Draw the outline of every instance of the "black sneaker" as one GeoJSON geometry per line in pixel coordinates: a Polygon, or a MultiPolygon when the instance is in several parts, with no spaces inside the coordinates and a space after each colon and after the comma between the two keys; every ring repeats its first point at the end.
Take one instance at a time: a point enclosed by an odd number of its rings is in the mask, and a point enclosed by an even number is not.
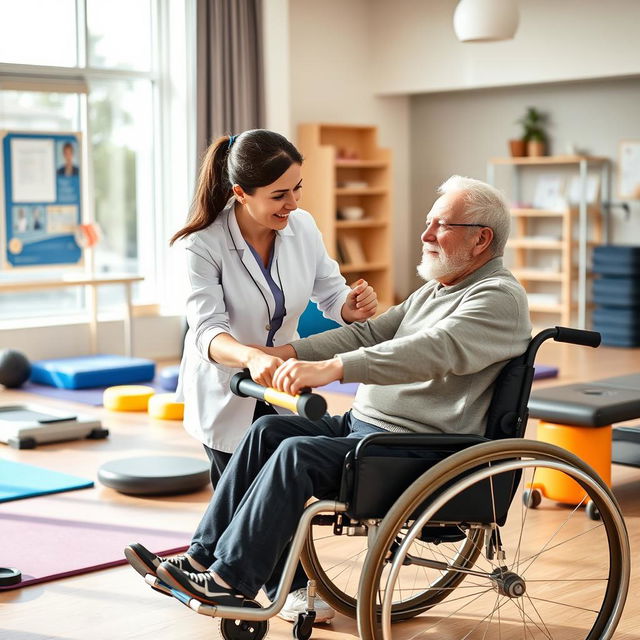
{"type": "Polygon", "coordinates": [[[243,606],[244,596],[235,590],[221,586],[215,580],[211,572],[190,572],[182,570],[169,562],[163,562],[158,568],[157,577],[170,587],[182,592],[206,604],[220,606],[243,606]]]}
{"type": "Polygon", "coordinates": [[[171,558],[165,558],[157,555],[151,552],[142,545],[138,543],[134,543],[125,547],[124,554],[130,565],[143,577],[148,574],[155,576],[157,569],[162,562],[168,562],[185,571],[199,571],[196,567],[191,564],[190,559],[187,555],[181,555],[171,558]]]}

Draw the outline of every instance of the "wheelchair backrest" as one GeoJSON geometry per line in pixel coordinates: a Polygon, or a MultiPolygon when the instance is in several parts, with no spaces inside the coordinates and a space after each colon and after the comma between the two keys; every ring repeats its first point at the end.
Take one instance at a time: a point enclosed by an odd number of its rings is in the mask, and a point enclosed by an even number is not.
{"type": "Polygon", "coordinates": [[[523,437],[528,415],[527,404],[529,397],[534,371],[533,366],[527,364],[528,354],[526,353],[509,361],[504,367],[496,379],[492,399],[488,411],[485,437],[492,440],[504,438],[523,437]]]}

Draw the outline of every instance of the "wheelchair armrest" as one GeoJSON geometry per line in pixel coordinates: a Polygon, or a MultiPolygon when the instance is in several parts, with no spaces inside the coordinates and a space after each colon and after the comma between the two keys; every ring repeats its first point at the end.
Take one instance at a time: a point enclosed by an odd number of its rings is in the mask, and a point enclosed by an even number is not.
{"type": "Polygon", "coordinates": [[[425,448],[435,450],[457,447],[464,448],[490,440],[484,436],[461,434],[426,434],[404,433],[374,433],[366,436],[358,443],[352,458],[355,461],[364,456],[367,449],[372,446],[408,448],[425,448]]]}

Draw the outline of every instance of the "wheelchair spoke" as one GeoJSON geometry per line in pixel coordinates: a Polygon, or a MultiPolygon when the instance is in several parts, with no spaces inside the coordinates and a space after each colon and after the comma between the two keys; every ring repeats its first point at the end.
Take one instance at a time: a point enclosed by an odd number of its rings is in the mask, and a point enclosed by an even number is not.
{"type": "Polygon", "coordinates": [[[336,574],[332,574],[332,577],[335,578],[339,576],[347,570],[348,568],[353,566],[353,562],[356,558],[361,557],[367,552],[367,549],[363,549],[358,552],[341,560],[341,561],[324,569],[328,573],[338,567],[344,566],[344,568],[336,574]]]}
{"type": "Polygon", "coordinates": [[[521,572],[523,575],[530,568],[533,563],[547,548],[551,542],[560,532],[568,523],[571,519],[576,513],[585,500],[587,496],[584,496],[580,503],[569,513],[564,521],[549,538],[548,540],[539,552],[533,556],[529,557],[524,561],[521,564],[531,559],[531,561],[521,572]]]}
{"type": "MultiPolygon", "coordinates": [[[[520,503],[521,513],[521,520],[520,533],[515,551],[514,564],[517,572],[520,571],[520,564],[521,566],[520,558],[522,539],[529,509],[521,499],[520,503]]],[[[523,491],[528,484],[532,487],[534,487],[536,472],[537,468],[533,467],[530,483],[526,482],[526,470],[522,475],[521,479],[523,491]]]]}
{"type": "MultiPolygon", "coordinates": [[[[491,590],[492,589],[488,589],[479,593],[476,598],[467,604],[438,619],[431,625],[422,630],[418,633],[410,637],[409,640],[413,640],[421,635],[425,635],[426,634],[444,621],[451,619],[458,614],[467,606],[471,604],[491,590]]],[[[493,607],[491,612],[484,617],[474,628],[460,639],[462,640],[467,637],[481,624],[488,618],[493,616],[494,613],[504,606],[505,602],[493,607]]]]}
{"type": "Polygon", "coordinates": [[[550,600],[542,598],[536,597],[538,598],[534,597],[530,599],[540,602],[544,602],[552,604],[570,608],[582,611],[593,613],[598,613],[598,610],[582,607],[558,601],[550,600]]]}
{"type": "Polygon", "coordinates": [[[552,637],[549,633],[548,629],[541,618],[541,621],[544,627],[544,629],[526,612],[523,603],[516,600],[510,601],[520,614],[524,629],[531,637],[535,637],[532,632],[527,625],[527,621],[534,626],[543,634],[545,638],[550,638],[552,637]]]}
{"type": "Polygon", "coordinates": [[[551,638],[551,635],[543,619],[534,603],[529,595],[527,593],[526,598],[527,600],[533,609],[536,613],[541,623],[544,625],[547,637],[551,638]]]}
{"type": "Polygon", "coordinates": [[[500,597],[499,593],[496,597],[494,605],[488,622],[484,633],[481,640],[485,640],[488,631],[493,620],[493,617],[497,610],[498,603],[500,598],[500,597]]]}
{"type": "Polygon", "coordinates": [[[564,545],[578,538],[593,532],[594,531],[602,528],[603,524],[599,524],[586,531],[579,533],[556,544],[551,546],[546,546],[535,554],[526,558],[522,562],[522,564],[531,560],[531,563],[520,573],[524,574],[534,561],[543,554],[551,551],[556,548],[564,545]]]}

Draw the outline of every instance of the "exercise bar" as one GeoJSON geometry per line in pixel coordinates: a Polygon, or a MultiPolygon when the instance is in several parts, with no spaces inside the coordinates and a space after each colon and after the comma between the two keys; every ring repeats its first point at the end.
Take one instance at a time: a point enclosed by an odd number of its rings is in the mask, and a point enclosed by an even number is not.
{"type": "Polygon", "coordinates": [[[312,421],[317,421],[326,413],[327,407],[326,401],[322,396],[309,392],[304,392],[295,396],[270,388],[262,386],[251,379],[249,372],[245,370],[234,375],[231,380],[230,387],[233,393],[241,397],[252,397],[274,405],[289,409],[299,415],[312,421]]]}

